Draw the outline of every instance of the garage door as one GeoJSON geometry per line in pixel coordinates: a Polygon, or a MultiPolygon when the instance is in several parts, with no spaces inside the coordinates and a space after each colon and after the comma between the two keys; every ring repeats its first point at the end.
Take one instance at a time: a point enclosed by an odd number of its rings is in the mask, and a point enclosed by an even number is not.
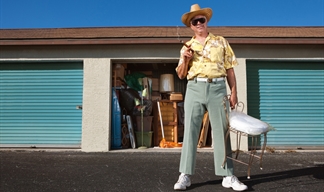
{"type": "Polygon", "coordinates": [[[82,110],[77,110],[77,106],[82,105],[83,67],[83,63],[32,63],[0,63],[0,147],[74,147],[79,148],[81,145],[81,132],[82,110]]]}
{"type": "Polygon", "coordinates": [[[277,130],[268,133],[268,146],[279,146],[284,147],[288,146],[305,147],[324,147],[324,61],[265,61],[247,60],[247,78],[248,114],[267,122],[274,126],[277,130]]]}

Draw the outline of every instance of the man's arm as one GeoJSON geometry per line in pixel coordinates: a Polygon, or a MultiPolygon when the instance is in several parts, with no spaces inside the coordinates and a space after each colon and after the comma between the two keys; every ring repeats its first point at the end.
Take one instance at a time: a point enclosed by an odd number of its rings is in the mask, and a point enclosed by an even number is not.
{"type": "Polygon", "coordinates": [[[183,64],[181,64],[178,66],[176,71],[178,76],[180,79],[184,79],[187,75],[188,71],[188,64],[189,62],[184,59],[182,63],[183,64]]]}
{"type": "Polygon", "coordinates": [[[188,67],[189,63],[192,58],[193,54],[190,47],[188,47],[183,53],[181,57],[182,61],[183,62],[179,64],[176,70],[177,74],[180,79],[184,79],[187,76],[188,72],[188,67]]]}
{"type": "Polygon", "coordinates": [[[230,105],[231,109],[235,108],[235,104],[236,105],[238,101],[237,94],[236,78],[235,76],[234,69],[232,68],[226,70],[227,74],[227,81],[229,85],[231,92],[230,101],[230,105]]]}

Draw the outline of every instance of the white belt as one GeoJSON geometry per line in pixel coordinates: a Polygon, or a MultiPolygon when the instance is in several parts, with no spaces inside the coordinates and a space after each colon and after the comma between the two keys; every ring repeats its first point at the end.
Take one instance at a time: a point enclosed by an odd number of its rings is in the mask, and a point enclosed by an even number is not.
{"type": "Polygon", "coordinates": [[[225,78],[224,77],[216,78],[208,78],[196,77],[196,79],[195,77],[196,81],[205,82],[211,83],[212,81],[214,83],[218,81],[225,81],[225,78]]]}

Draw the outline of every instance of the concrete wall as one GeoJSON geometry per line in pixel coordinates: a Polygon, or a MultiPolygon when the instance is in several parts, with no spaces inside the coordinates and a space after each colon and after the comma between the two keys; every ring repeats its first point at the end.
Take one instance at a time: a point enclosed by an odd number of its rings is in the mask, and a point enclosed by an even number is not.
{"type": "Polygon", "coordinates": [[[83,94],[82,124],[82,135],[81,150],[87,152],[95,152],[108,151],[110,147],[110,142],[111,108],[111,100],[112,96],[111,87],[111,63],[110,59],[84,59],[84,71],[83,94]]]}

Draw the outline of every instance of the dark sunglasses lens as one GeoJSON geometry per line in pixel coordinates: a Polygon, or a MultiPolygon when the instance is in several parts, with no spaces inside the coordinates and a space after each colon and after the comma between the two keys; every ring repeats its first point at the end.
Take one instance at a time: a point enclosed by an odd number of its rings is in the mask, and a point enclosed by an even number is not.
{"type": "Polygon", "coordinates": [[[206,20],[205,18],[200,18],[192,20],[192,25],[195,26],[198,24],[198,20],[201,24],[204,24],[206,20]]]}

